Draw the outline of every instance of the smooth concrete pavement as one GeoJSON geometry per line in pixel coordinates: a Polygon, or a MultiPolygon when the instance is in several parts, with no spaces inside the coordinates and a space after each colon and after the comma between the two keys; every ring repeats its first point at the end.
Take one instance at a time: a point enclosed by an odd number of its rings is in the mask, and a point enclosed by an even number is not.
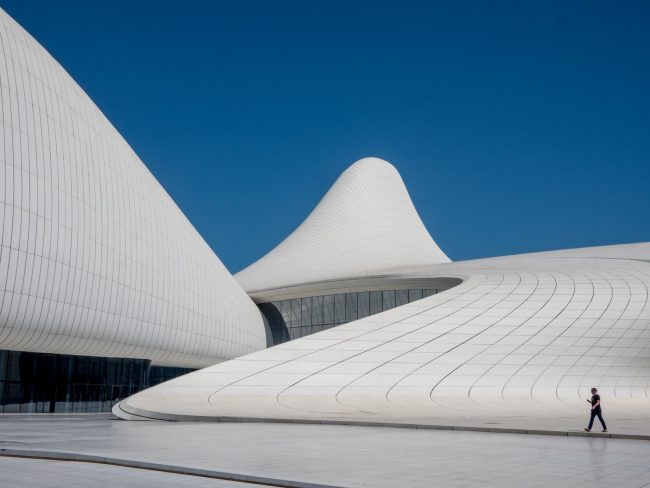
{"type": "Polygon", "coordinates": [[[1,487],[40,488],[46,486],[50,488],[69,488],[73,487],[96,488],[104,488],[108,486],[127,486],[131,488],[150,488],[154,486],[158,488],[255,488],[263,485],[256,485],[252,484],[157,472],[155,471],[94,464],[32,459],[23,459],[8,457],[0,457],[1,487]]]}
{"type": "MultiPolygon", "coordinates": [[[[125,422],[102,415],[63,416],[33,415],[7,415],[0,417],[0,437],[3,448],[48,451],[63,451],[259,476],[300,482],[349,487],[518,486],[592,487],[596,486],[637,487],[650,486],[650,442],[634,440],[489,433],[347,426],[246,423],[209,423],[125,422]]],[[[3,477],[16,475],[21,463],[3,463],[3,477]]],[[[114,468],[122,478],[132,476],[130,468],[114,468]]],[[[159,472],[164,479],[177,479],[180,475],[159,472]]],[[[103,466],[93,465],[91,471],[103,466]]]]}

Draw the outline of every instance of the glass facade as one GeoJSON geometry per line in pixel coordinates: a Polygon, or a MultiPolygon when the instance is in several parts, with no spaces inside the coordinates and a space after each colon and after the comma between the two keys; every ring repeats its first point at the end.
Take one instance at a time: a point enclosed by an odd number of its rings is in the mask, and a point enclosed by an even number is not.
{"type": "Polygon", "coordinates": [[[402,290],[367,291],[290,299],[259,304],[260,309],[267,319],[272,333],[274,345],[282,343],[336,326],[372,315],[437,293],[438,289],[404,289],[402,290]]]}
{"type": "Polygon", "coordinates": [[[0,350],[0,412],[36,412],[40,413],[67,412],[108,412],[116,402],[152,385],[192,371],[186,368],[150,367],[150,360],[63,355],[0,350]]]}

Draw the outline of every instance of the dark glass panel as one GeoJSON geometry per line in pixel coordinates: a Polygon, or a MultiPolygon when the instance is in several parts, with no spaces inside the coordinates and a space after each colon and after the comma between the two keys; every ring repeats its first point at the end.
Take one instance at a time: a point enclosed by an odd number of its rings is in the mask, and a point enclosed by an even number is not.
{"type": "Polygon", "coordinates": [[[408,301],[411,302],[416,301],[422,299],[422,290],[418,289],[414,289],[412,290],[408,290],[408,301]]]}
{"type": "Polygon", "coordinates": [[[272,328],[286,328],[285,320],[281,312],[282,301],[277,301],[268,304],[268,311],[266,316],[269,322],[269,326],[272,328]]]}
{"type": "Polygon", "coordinates": [[[289,328],[300,327],[301,325],[301,299],[294,299],[290,300],[291,306],[291,314],[290,319],[287,325],[289,328]]]}
{"type": "Polygon", "coordinates": [[[374,315],[383,311],[382,298],[382,291],[373,291],[369,293],[369,297],[370,315],[374,315]]]}
{"type": "Polygon", "coordinates": [[[312,322],[312,297],[306,298],[300,298],[301,308],[301,317],[300,326],[302,327],[309,326],[312,322]]]}
{"type": "MultiPolygon", "coordinates": [[[[321,326],[323,323],[323,296],[312,297],[311,323],[312,325],[317,326],[321,326]]],[[[318,328],[318,330],[322,330],[322,328],[318,328]]]]}
{"type": "Polygon", "coordinates": [[[280,302],[281,304],[281,309],[280,307],[281,314],[285,323],[285,326],[289,326],[289,325],[291,321],[291,301],[289,300],[284,300],[280,302]]]}
{"type": "Polygon", "coordinates": [[[358,312],[358,318],[360,319],[366,317],[370,315],[369,296],[369,292],[360,292],[357,294],[358,312]]]}
{"type": "Polygon", "coordinates": [[[396,305],[396,290],[390,290],[388,291],[383,291],[382,294],[383,304],[382,309],[385,311],[394,308],[396,305]]]}
{"type": "Polygon", "coordinates": [[[346,294],[338,294],[334,296],[335,302],[335,324],[342,324],[346,322],[346,294]]]}
{"type": "Polygon", "coordinates": [[[335,324],[335,302],[334,295],[327,295],[322,297],[323,301],[323,324],[335,324]]]}
{"type": "Polygon", "coordinates": [[[345,294],[345,319],[347,323],[358,319],[358,295],[355,291],[355,293],[349,293],[345,294]]]}

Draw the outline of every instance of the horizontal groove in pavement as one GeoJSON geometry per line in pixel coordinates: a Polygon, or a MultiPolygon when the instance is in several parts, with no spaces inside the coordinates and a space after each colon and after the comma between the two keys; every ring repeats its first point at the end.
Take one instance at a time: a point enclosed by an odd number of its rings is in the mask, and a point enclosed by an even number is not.
{"type": "Polygon", "coordinates": [[[156,463],[119,458],[70,452],[29,450],[6,448],[0,448],[0,456],[9,457],[70,462],[80,462],[100,464],[170,473],[174,474],[194,476],[267,486],[293,488],[342,488],[341,486],[275,478],[206,469],[156,463]]]}

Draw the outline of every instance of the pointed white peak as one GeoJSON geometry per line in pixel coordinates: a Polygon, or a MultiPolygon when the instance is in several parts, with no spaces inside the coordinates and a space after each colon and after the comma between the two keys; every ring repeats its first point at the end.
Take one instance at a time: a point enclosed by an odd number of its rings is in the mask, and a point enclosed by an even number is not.
{"type": "Polygon", "coordinates": [[[376,158],[363,158],[343,172],[309,216],[292,234],[266,255],[234,276],[248,292],[321,281],[377,275],[385,271],[414,266],[449,262],[449,258],[442,252],[426,230],[395,167],[383,160],[376,158]]]}

